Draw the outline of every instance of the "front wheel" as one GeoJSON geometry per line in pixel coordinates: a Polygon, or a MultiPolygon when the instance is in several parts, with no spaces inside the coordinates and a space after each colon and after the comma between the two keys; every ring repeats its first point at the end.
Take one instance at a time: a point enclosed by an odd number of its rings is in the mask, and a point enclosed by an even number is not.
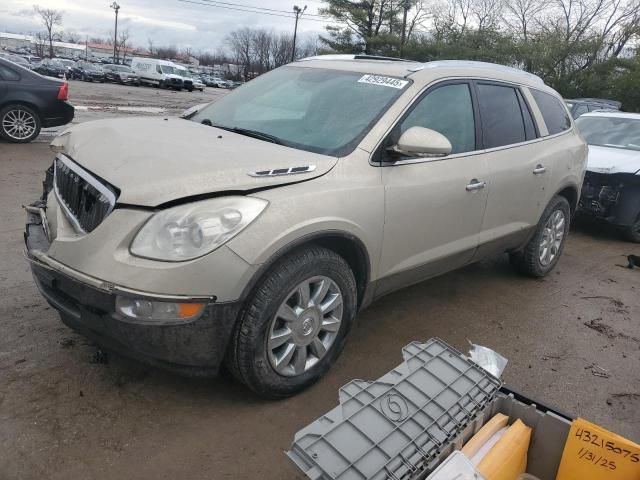
{"type": "Polygon", "coordinates": [[[26,106],[17,104],[19,105],[9,105],[0,110],[0,137],[12,143],[28,143],[35,139],[39,134],[41,127],[41,122],[37,113],[32,109],[26,106]]]}
{"type": "Polygon", "coordinates": [[[274,265],[250,298],[242,316],[239,320],[227,355],[226,364],[235,377],[261,396],[268,398],[283,398],[299,392],[310,386],[326,373],[343,348],[357,310],[357,293],[354,275],[346,261],[333,251],[319,247],[310,247],[290,254],[274,265]]]}
{"type": "Polygon", "coordinates": [[[533,237],[521,252],[515,252],[510,254],[512,264],[521,272],[527,275],[540,278],[546,276],[556,265],[563,251],[569,231],[571,212],[568,201],[564,197],[556,196],[552,200],[543,213],[533,237]]]}

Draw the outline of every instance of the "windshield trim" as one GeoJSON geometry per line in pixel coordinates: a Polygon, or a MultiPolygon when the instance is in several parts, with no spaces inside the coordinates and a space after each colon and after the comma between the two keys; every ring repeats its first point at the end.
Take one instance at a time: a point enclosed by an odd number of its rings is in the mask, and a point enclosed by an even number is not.
{"type": "MultiPolygon", "coordinates": [[[[316,154],[324,155],[339,158],[350,155],[362,142],[365,138],[394,104],[398,102],[411,86],[415,82],[410,78],[401,77],[393,75],[381,75],[387,77],[402,80],[408,82],[400,89],[398,89],[398,94],[390,99],[386,104],[382,105],[378,113],[372,119],[362,130],[359,134],[346,144],[334,149],[321,148],[310,145],[295,142],[288,139],[278,138],[282,146],[316,154]]],[[[284,69],[288,70],[299,69],[305,69],[309,71],[320,71],[335,72],[339,74],[368,75],[376,75],[380,76],[380,74],[369,73],[352,70],[345,70],[321,67],[301,66],[297,65],[295,66],[286,66],[280,67],[275,70],[284,69]]],[[[215,127],[232,130],[239,127],[234,125],[218,125],[215,127]]],[[[196,119],[203,111],[199,111],[186,120],[202,122],[196,119]]],[[[224,97],[228,97],[235,94],[239,91],[236,89],[224,97]]],[[[203,110],[215,104],[212,103],[206,106],[203,110]]],[[[274,135],[264,132],[265,135],[273,136],[274,135]]]]}

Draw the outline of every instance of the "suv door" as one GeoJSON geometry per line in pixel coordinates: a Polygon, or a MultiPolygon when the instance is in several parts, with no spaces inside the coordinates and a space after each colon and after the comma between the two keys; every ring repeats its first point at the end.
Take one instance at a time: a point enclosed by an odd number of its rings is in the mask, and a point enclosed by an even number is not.
{"type": "Polygon", "coordinates": [[[480,236],[480,244],[476,256],[481,257],[517,246],[525,239],[531,228],[535,227],[544,208],[547,196],[544,191],[547,185],[552,166],[547,156],[543,143],[534,141],[540,136],[527,101],[520,87],[509,84],[477,81],[476,88],[482,126],[483,145],[486,150],[486,159],[489,171],[488,178],[490,190],[480,236]]]}
{"type": "Polygon", "coordinates": [[[477,108],[471,82],[460,80],[440,83],[430,88],[412,106],[409,112],[397,124],[379,151],[385,195],[385,217],[383,247],[380,264],[380,278],[377,293],[381,294],[461,266],[470,261],[478,244],[479,233],[485,209],[488,188],[486,188],[487,164],[478,146],[480,136],[477,108]],[[386,149],[397,142],[401,133],[414,126],[420,126],[435,130],[447,137],[453,147],[450,155],[444,157],[412,158],[395,156],[386,149]]]}

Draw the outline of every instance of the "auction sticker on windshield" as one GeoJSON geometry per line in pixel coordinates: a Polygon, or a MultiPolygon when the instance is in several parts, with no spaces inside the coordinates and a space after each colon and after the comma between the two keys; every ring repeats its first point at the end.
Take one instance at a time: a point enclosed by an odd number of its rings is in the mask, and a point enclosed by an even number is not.
{"type": "Polygon", "coordinates": [[[402,89],[409,83],[408,81],[395,78],[391,77],[375,75],[368,74],[361,77],[358,81],[360,83],[364,83],[384,86],[398,89],[402,89]]]}

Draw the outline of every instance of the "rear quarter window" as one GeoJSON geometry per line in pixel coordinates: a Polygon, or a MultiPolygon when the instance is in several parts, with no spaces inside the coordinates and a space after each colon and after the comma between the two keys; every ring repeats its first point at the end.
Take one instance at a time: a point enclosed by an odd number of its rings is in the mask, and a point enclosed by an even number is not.
{"type": "Polygon", "coordinates": [[[566,109],[560,99],[559,99],[552,95],[531,88],[530,91],[539,108],[550,135],[557,134],[567,130],[571,127],[571,122],[566,109]]]}

